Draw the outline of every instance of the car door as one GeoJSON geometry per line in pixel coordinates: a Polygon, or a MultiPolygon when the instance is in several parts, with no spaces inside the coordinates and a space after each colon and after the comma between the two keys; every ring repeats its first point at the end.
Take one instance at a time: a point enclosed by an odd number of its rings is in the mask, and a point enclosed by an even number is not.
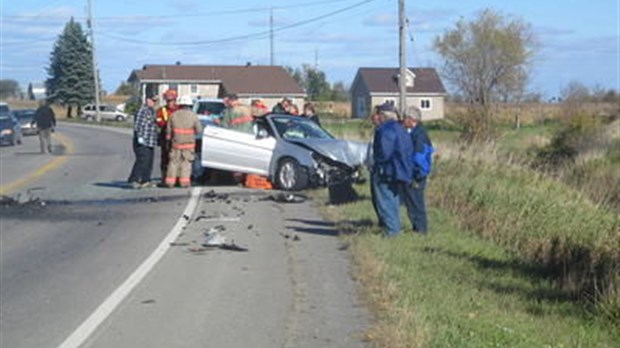
{"type": "Polygon", "coordinates": [[[206,125],[203,131],[201,164],[205,167],[238,172],[249,173],[268,176],[269,172],[269,168],[276,142],[275,138],[271,136],[262,137],[257,137],[256,135],[212,125],[206,125]]]}

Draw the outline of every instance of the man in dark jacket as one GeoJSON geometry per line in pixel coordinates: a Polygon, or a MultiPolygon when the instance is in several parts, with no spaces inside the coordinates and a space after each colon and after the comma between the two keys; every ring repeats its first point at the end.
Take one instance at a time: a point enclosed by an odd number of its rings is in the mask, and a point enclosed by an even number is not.
{"type": "Polygon", "coordinates": [[[392,237],[401,233],[400,208],[400,195],[403,190],[412,183],[413,171],[413,164],[411,160],[413,153],[412,143],[406,131],[398,121],[398,116],[392,104],[386,103],[379,107],[378,121],[379,125],[375,132],[373,142],[373,187],[379,218],[383,222],[386,236],[392,237]]]}
{"type": "Polygon", "coordinates": [[[408,185],[403,193],[403,197],[411,224],[414,231],[422,234],[426,234],[428,230],[427,215],[424,195],[427,179],[429,173],[432,160],[433,146],[426,130],[420,122],[421,118],[421,111],[417,108],[413,106],[408,108],[403,122],[410,134],[414,152],[412,159],[413,165],[413,181],[412,185],[408,185]]]}
{"type": "Polygon", "coordinates": [[[41,154],[47,152],[51,154],[52,153],[51,138],[51,133],[56,125],[56,121],[54,112],[49,105],[49,102],[46,100],[42,100],[39,107],[35,112],[35,114],[31,123],[32,125],[36,124],[39,137],[41,154]]]}

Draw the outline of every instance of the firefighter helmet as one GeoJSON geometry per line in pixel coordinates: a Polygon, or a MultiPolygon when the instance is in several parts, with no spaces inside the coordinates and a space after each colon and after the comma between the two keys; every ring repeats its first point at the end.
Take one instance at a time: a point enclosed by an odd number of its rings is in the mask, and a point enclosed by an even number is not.
{"type": "Polygon", "coordinates": [[[168,101],[169,100],[176,100],[178,96],[177,91],[173,89],[169,89],[165,91],[163,95],[164,99],[168,101]]]}

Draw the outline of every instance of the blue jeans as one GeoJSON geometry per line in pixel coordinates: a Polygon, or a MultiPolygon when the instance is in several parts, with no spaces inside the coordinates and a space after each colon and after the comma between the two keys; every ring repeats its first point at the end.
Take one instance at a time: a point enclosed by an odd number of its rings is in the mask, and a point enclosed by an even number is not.
{"type": "Polygon", "coordinates": [[[414,231],[422,234],[426,234],[428,230],[426,206],[424,196],[424,192],[426,185],[426,177],[420,181],[414,181],[413,185],[404,185],[402,196],[407,209],[407,213],[414,231]]]}
{"type": "Polygon", "coordinates": [[[379,217],[379,221],[383,221],[385,234],[388,236],[395,236],[401,233],[400,208],[400,199],[399,192],[404,184],[397,182],[387,182],[376,177],[375,176],[371,182],[377,211],[379,217]]]}

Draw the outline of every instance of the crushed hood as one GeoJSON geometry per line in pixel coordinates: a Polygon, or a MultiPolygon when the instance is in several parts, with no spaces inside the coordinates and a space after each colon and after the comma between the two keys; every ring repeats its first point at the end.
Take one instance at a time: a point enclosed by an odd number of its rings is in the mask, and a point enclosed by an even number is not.
{"type": "Polygon", "coordinates": [[[368,143],[335,139],[296,139],[292,142],[303,145],[331,159],[345,164],[351,167],[365,164],[366,162],[368,151],[368,143]]]}

